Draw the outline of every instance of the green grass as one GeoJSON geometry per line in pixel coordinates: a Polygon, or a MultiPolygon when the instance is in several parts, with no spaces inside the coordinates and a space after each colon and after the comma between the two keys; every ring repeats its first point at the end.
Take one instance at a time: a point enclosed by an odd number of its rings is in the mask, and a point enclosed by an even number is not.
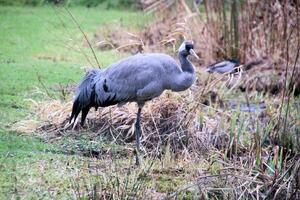
{"type": "Polygon", "coordinates": [[[66,191],[72,183],[79,170],[85,175],[84,166],[87,160],[86,158],[77,156],[69,156],[57,153],[58,154],[49,153],[55,149],[52,145],[46,144],[32,137],[21,137],[11,133],[5,134],[1,133],[0,166],[0,199],[8,199],[21,197],[27,199],[38,199],[42,198],[51,199],[56,198],[63,199],[68,198],[71,192],[66,191]]]}
{"type": "MultiPolygon", "coordinates": [[[[67,192],[76,173],[88,158],[60,154],[61,150],[59,146],[46,143],[32,136],[24,136],[19,133],[8,131],[14,123],[24,119],[34,117],[34,113],[30,111],[27,99],[39,100],[46,97],[37,93],[37,88],[44,93],[39,77],[52,96],[58,97],[57,90],[58,85],[74,84],[79,81],[84,74],[84,67],[91,65],[95,67],[96,63],[80,31],[63,8],[46,7],[0,7],[0,117],[0,199],[15,198],[21,197],[26,199],[49,198],[75,198],[67,192]],[[84,54],[89,57],[90,63],[84,54]]],[[[147,17],[143,17],[140,13],[126,11],[104,10],[97,8],[74,7],[69,9],[77,19],[85,33],[91,38],[94,32],[101,29],[102,24],[122,23],[124,26],[139,27],[147,17]]],[[[108,51],[103,52],[95,50],[102,67],[106,66],[126,55],[108,51]]]]}
{"type": "Polygon", "coordinates": [[[0,155],[4,157],[6,156],[11,157],[21,157],[24,155],[29,155],[45,151],[46,151],[48,148],[49,152],[52,147],[48,144],[42,143],[39,139],[28,136],[24,136],[20,137],[16,133],[12,132],[1,132],[0,138],[0,155]]]}
{"type": "MultiPolygon", "coordinates": [[[[82,67],[87,66],[97,66],[90,50],[87,46],[80,31],[63,8],[45,7],[0,7],[0,25],[1,29],[0,36],[0,95],[1,125],[15,121],[13,116],[4,117],[8,112],[20,118],[25,116],[17,113],[25,107],[24,98],[31,98],[30,90],[41,85],[36,77],[40,76],[47,87],[54,87],[60,84],[64,84],[77,82],[81,78],[84,73],[82,67]],[[88,62],[84,54],[88,56],[91,63],[88,62]],[[79,47],[84,53],[78,51],[79,47]]],[[[91,37],[105,23],[117,23],[122,22],[126,27],[130,24],[132,20],[138,18],[133,25],[137,26],[142,23],[137,13],[122,11],[91,9],[76,7],[70,9],[79,22],[83,30],[91,37]]],[[[97,56],[102,66],[106,66],[124,55],[117,54],[113,52],[104,52],[96,51],[97,56]]]]}

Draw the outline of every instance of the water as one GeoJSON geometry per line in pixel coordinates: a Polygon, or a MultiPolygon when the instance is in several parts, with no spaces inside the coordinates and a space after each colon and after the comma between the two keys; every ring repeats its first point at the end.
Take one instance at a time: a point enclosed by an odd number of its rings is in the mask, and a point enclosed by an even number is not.
{"type": "Polygon", "coordinates": [[[239,109],[242,112],[260,112],[266,109],[266,105],[265,102],[255,103],[249,103],[235,102],[231,101],[233,102],[230,102],[230,108],[235,111],[239,109]]]}

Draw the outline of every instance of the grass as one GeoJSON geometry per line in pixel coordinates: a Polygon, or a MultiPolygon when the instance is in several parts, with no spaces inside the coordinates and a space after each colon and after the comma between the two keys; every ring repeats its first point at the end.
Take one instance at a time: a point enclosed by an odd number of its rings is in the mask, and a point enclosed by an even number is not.
{"type": "MultiPolygon", "coordinates": [[[[175,95],[171,98],[164,96],[147,104],[143,112],[143,125],[149,129],[144,132],[147,139],[142,142],[147,154],[139,168],[133,166],[133,151],[128,134],[135,119],[135,112],[128,104],[122,109],[110,108],[109,116],[105,115],[96,121],[104,124],[100,135],[98,130],[49,132],[43,137],[42,133],[34,135],[9,130],[17,122],[24,119],[47,121],[44,115],[48,116],[50,103],[55,102],[65,108],[65,100],[53,101],[61,98],[60,86],[74,85],[83,75],[86,67],[97,66],[91,52],[78,29],[63,8],[41,7],[0,7],[0,27],[4,28],[0,35],[0,83],[0,199],[141,199],[145,197],[152,199],[160,199],[169,195],[181,199],[223,199],[250,198],[257,199],[263,195],[272,196],[276,190],[277,198],[285,194],[299,196],[297,173],[300,167],[299,155],[284,155],[293,152],[298,153],[300,109],[297,98],[291,98],[286,131],[277,124],[280,97],[271,96],[255,91],[244,93],[238,90],[231,91],[220,84],[210,88],[203,87],[208,93],[189,92],[175,95]],[[246,113],[238,106],[234,112],[228,104],[233,101],[256,103],[264,101],[268,107],[262,112],[246,113]],[[160,138],[165,143],[157,145],[157,133],[165,133],[166,127],[177,127],[160,138]],[[33,99],[42,109],[30,105],[33,99]],[[203,100],[208,101],[210,106],[202,106],[203,100]],[[198,115],[199,121],[193,120],[194,114],[198,115]],[[272,136],[277,129],[278,137],[272,136]],[[85,58],[84,53],[89,58],[90,62],[85,58]],[[209,93],[216,92],[216,97],[209,93]],[[114,131],[115,127],[121,130],[114,131]],[[288,138],[284,140],[279,137],[288,138]]],[[[120,23],[133,29],[139,28],[147,20],[147,16],[131,12],[74,7],[70,10],[78,20],[82,27],[90,38],[106,23],[111,24],[120,23]]],[[[104,67],[126,55],[113,52],[96,50],[97,56],[104,67]]],[[[206,81],[207,73],[199,73],[198,81],[206,81]]],[[[53,125],[61,126],[64,122],[56,122],[54,117],[48,121],[53,125]]],[[[282,117],[288,108],[284,102],[282,117]]],[[[67,100],[71,99],[72,92],[68,92],[67,100]]],[[[200,92],[204,83],[199,82],[200,92]]],[[[96,120],[90,118],[90,125],[96,120]]]]}
{"type": "MultiPolygon", "coordinates": [[[[23,134],[9,131],[11,125],[23,119],[36,117],[29,107],[28,99],[38,100],[46,97],[40,93],[45,93],[43,88],[46,87],[48,91],[55,98],[59,97],[57,86],[77,83],[83,75],[85,66],[96,66],[91,53],[79,30],[63,8],[46,7],[0,7],[0,87],[0,199],[20,198],[24,199],[56,198],[60,199],[75,198],[68,191],[78,173],[85,173],[83,167],[90,158],[61,154],[62,150],[59,145],[50,144],[32,136],[27,136],[23,134]],[[84,55],[88,55],[91,61],[89,63],[84,55]],[[78,52],[79,47],[84,53],[78,52]]],[[[130,26],[137,29],[147,17],[143,17],[140,13],[112,10],[103,10],[96,8],[73,7],[69,9],[77,19],[83,29],[89,37],[106,23],[121,23],[125,26],[130,26]]],[[[108,51],[103,52],[95,51],[102,66],[106,66],[126,55],[108,51]]]]}
{"type": "MultiPolygon", "coordinates": [[[[90,50],[85,43],[81,34],[70,18],[62,8],[42,7],[0,7],[0,25],[1,29],[0,38],[0,95],[1,125],[13,122],[17,119],[23,118],[26,106],[23,100],[27,98],[32,98],[33,94],[29,93],[36,87],[41,86],[37,77],[41,77],[44,84],[48,87],[54,87],[58,85],[77,82],[84,73],[82,66],[96,66],[96,62],[92,58],[90,50]],[[87,54],[92,63],[88,62],[83,53],[77,52],[78,48],[87,54]],[[66,48],[67,45],[71,49],[66,48]],[[9,114],[6,118],[7,112],[9,114]]],[[[93,32],[100,29],[104,23],[115,23],[121,21],[125,26],[130,24],[131,20],[136,18],[138,14],[131,12],[122,11],[90,9],[77,7],[71,8],[71,12],[76,16],[83,29],[91,36],[93,32]]],[[[125,55],[121,55],[111,52],[96,52],[102,66],[105,66],[125,55]]],[[[134,25],[137,26],[141,23],[138,19],[134,25]]]]}
{"type": "MultiPolygon", "coordinates": [[[[110,195],[108,191],[112,191],[124,198],[131,196],[141,196],[147,187],[155,187],[160,193],[171,192],[173,188],[186,182],[186,177],[179,176],[173,180],[173,174],[166,173],[166,168],[162,172],[160,161],[154,161],[149,158],[144,160],[145,166],[140,169],[132,171],[132,160],[121,156],[123,151],[127,156],[125,146],[112,145],[101,138],[91,142],[88,137],[81,136],[76,139],[67,137],[59,143],[48,143],[34,136],[9,130],[14,123],[24,119],[36,118],[35,112],[30,109],[29,99],[38,100],[50,97],[45,96],[44,86],[53,98],[59,98],[58,85],[75,84],[83,75],[85,66],[96,66],[90,51],[78,29],[61,8],[55,9],[48,7],[0,7],[0,25],[3,29],[0,33],[0,133],[0,199],[85,199],[91,197],[86,195],[93,192],[110,195]],[[110,152],[102,159],[89,158],[88,152],[110,152]],[[92,63],[88,62],[83,53],[75,51],[79,47],[89,56],[92,63]],[[153,163],[153,172],[149,172],[148,163],[153,163]],[[109,154],[118,154],[119,158],[113,157],[109,154]],[[65,48],[67,44],[71,49],[65,48]],[[63,20],[64,26],[59,18],[63,20]]],[[[121,23],[132,28],[138,28],[143,20],[139,13],[122,11],[90,9],[75,7],[70,10],[78,20],[86,33],[91,37],[93,32],[99,30],[104,23],[121,23]]],[[[95,51],[103,67],[127,55],[108,51],[103,52],[95,51]]]]}
{"type": "MultiPolygon", "coordinates": [[[[102,159],[97,159],[75,155],[65,155],[58,151],[59,147],[50,144],[46,144],[35,138],[24,136],[22,137],[12,133],[1,134],[0,165],[0,182],[1,186],[0,199],[18,198],[33,199],[80,199],[91,198],[86,195],[94,193],[104,195],[107,199],[110,195],[115,194],[122,198],[144,196],[147,188],[156,188],[158,193],[165,194],[163,193],[172,192],[174,188],[186,183],[191,178],[185,173],[179,173],[187,171],[194,173],[202,167],[199,165],[190,166],[186,163],[174,160],[168,163],[163,169],[160,163],[150,158],[144,160],[144,165],[140,168],[135,169],[131,167],[133,162],[128,162],[128,158],[118,158],[109,157],[102,159]]],[[[102,195],[99,199],[104,198],[102,195]]]]}

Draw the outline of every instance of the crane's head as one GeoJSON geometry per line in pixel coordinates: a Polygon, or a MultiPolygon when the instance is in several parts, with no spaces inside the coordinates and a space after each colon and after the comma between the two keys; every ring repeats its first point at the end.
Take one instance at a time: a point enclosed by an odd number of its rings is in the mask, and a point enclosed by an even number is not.
{"type": "Polygon", "coordinates": [[[186,56],[191,55],[198,59],[200,58],[197,55],[194,50],[194,46],[192,41],[184,41],[181,45],[178,50],[179,52],[180,53],[186,56]]]}

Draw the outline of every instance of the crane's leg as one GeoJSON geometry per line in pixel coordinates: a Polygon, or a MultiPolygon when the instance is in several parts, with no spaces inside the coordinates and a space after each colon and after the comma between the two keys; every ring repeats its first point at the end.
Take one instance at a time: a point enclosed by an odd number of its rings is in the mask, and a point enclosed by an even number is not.
{"type": "Polygon", "coordinates": [[[140,148],[140,144],[141,128],[141,123],[140,125],[141,118],[140,120],[141,116],[142,106],[139,105],[136,121],[135,126],[135,131],[136,147],[136,156],[135,154],[136,161],[136,165],[140,165],[139,154],[140,148]]]}

